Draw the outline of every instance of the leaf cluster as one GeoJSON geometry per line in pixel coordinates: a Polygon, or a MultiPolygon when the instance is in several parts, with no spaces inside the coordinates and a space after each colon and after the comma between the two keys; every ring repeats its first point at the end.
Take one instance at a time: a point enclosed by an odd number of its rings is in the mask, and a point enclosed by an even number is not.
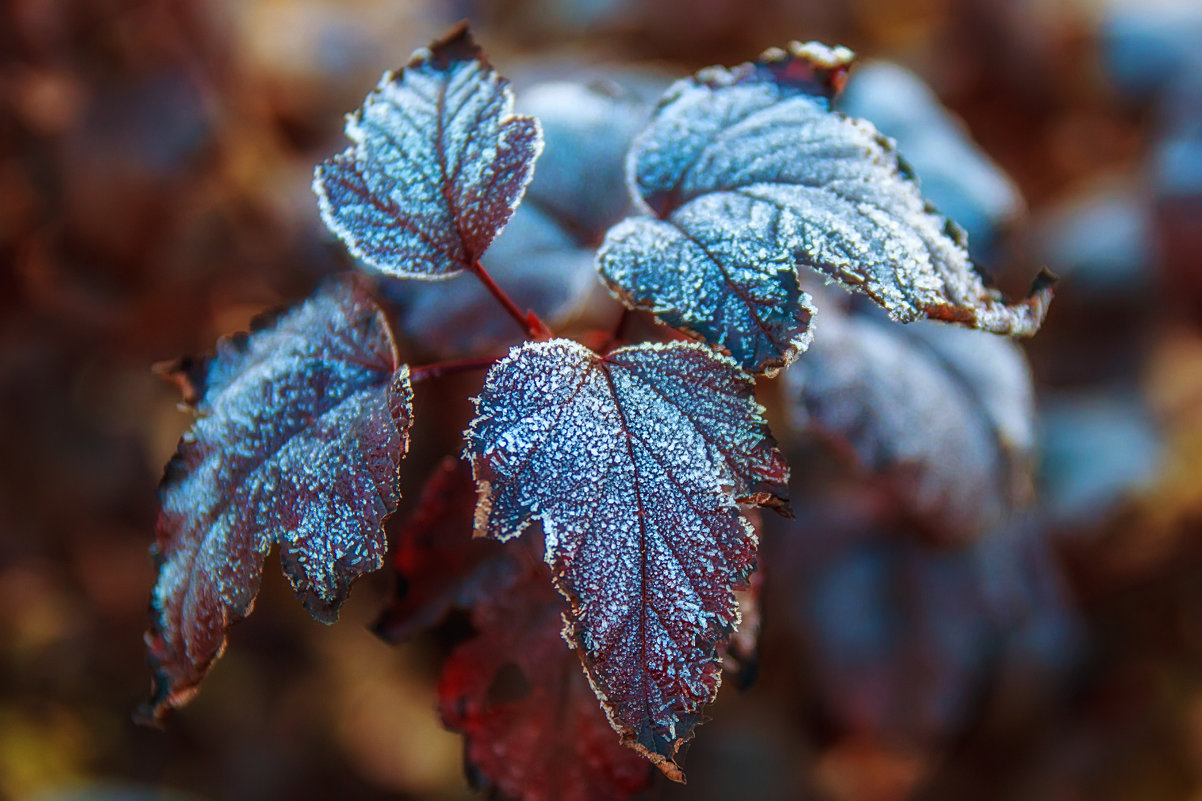
{"type": "Polygon", "coordinates": [[[351,147],[318,166],[313,183],[325,224],[367,270],[328,282],[308,299],[219,344],[215,356],[166,366],[197,418],[164,475],[155,550],[159,568],[147,641],[156,676],[148,719],[187,702],[224,648],[228,629],[254,605],[265,555],[276,545],[293,588],[316,619],[332,623],[354,580],[385,563],[384,523],[400,502],[400,467],[412,437],[414,386],[450,373],[488,367],[460,462],[448,461],[428,481],[417,513],[397,539],[393,559],[404,590],[380,619],[378,632],[395,640],[432,625],[453,607],[467,610],[477,634],[450,654],[439,692],[443,721],[466,736],[468,759],[484,779],[508,795],[530,798],[623,798],[646,785],[647,761],[682,782],[681,751],[720,685],[723,663],[757,559],[756,506],[789,516],[789,468],[755,397],[756,381],[800,360],[782,382],[798,426],[839,438],[869,470],[884,474],[916,517],[940,521],[949,537],[972,536],[996,525],[1014,498],[1030,431],[1006,415],[1008,387],[1027,387],[1004,342],[985,366],[926,324],[901,339],[884,334],[894,322],[943,321],[998,334],[1029,335],[1042,323],[1052,292],[1044,278],[1021,303],[1007,304],[970,260],[962,230],[930,207],[892,143],[868,124],[831,109],[854,58],[847,49],[795,43],[734,68],[711,67],[672,85],[651,111],[620,92],[550,86],[526,101],[543,119],[518,112],[511,89],[461,26],[385,77],[345,124],[351,147]],[[612,330],[592,329],[575,339],[555,335],[595,296],[594,270],[625,309],[612,330]],[[452,361],[410,367],[399,355],[402,336],[452,361]],[[858,293],[884,313],[851,313],[821,283],[858,293]],[[628,324],[642,310],[661,323],[639,342],[628,324]],[[515,322],[524,340],[503,354],[489,352],[515,322]],[[931,420],[951,401],[943,427],[914,429],[914,420],[931,420]],[[961,493],[983,502],[956,505],[961,493]],[[624,182],[628,197],[606,191],[624,182]]]}

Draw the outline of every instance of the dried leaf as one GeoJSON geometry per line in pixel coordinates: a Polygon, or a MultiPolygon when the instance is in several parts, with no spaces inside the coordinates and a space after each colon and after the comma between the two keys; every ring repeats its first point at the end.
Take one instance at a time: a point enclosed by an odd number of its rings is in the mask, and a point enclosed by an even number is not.
{"type": "Polygon", "coordinates": [[[829,279],[867,294],[899,321],[910,322],[924,317],[960,323],[996,333],[1030,335],[1042,322],[1051,293],[1047,277],[1041,277],[1028,300],[1011,307],[985,285],[968,257],[962,231],[930,208],[892,144],[870,124],[830,111],[830,100],[841,87],[853,57],[847,49],[793,43],[788,51],[770,50],[756,62],[729,69],[712,67],[674,85],[661,101],[651,124],[633,146],[628,166],[631,187],[646,214],[627,219],[611,230],[597,260],[604,279],[629,306],[654,310],[664,321],[728,351],[748,370],[770,372],[794,359],[809,341],[810,300],[798,287],[795,266],[811,266],[829,279]]]}
{"type": "Polygon", "coordinates": [[[470,609],[477,603],[487,604],[502,597],[505,591],[532,562],[529,558],[523,561],[511,547],[489,539],[473,538],[473,514],[476,492],[470,469],[464,461],[448,456],[430,478],[423,489],[417,510],[398,535],[393,554],[393,563],[397,576],[397,594],[375,624],[375,632],[388,641],[402,640],[439,621],[454,608],[470,609]]]}
{"type": "Polygon", "coordinates": [[[332,623],[355,578],[381,566],[386,545],[382,524],[398,503],[398,466],[407,449],[412,397],[407,366],[401,364],[384,316],[358,281],[331,283],[299,307],[259,322],[252,332],[220,341],[215,358],[182,361],[169,370],[199,415],[166,469],[160,489],[161,505],[155,549],[160,574],[152,599],[152,625],[146,637],[155,671],[155,692],[146,714],[157,717],[187,701],[225,646],[228,627],[248,613],[259,588],[264,557],[274,543],[280,544],[282,565],[293,588],[315,619],[332,623]]]}
{"type": "Polygon", "coordinates": [[[905,512],[944,539],[970,539],[1000,524],[1030,495],[1034,424],[1033,393],[1030,374],[1021,352],[1012,342],[982,333],[925,323],[899,327],[870,315],[841,316],[828,304],[822,334],[806,356],[784,374],[792,426],[847,444],[861,468],[884,480],[905,512]]]}
{"type": "Polygon", "coordinates": [[[507,82],[493,70],[463,24],[446,37],[415,53],[407,66],[398,73],[388,73],[346,124],[346,133],[355,145],[317,167],[314,183],[324,221],[357,257],[378,270],[399,277],[443,279],[473,266],[513,214],[533,173],[534,162],[543,146],[538,121],[512,113],[513,97],[507,82]]]}
{"type": "Polygon", "coordinates": [[[784,508],[787,468],[763,421],[750,378],[728,360],[699,345],[680,343],[622,348],[602,358],[572,341],[556,340],[519,347],[490,371],[465,448],[480,488],[476,531],[503,540],[516,536],[534,520],[542,521],[556,585],[571,603],[565,635],[578,650],[593,687],[624,742],[647,755],[672,779],[684,779],[673,758],[700,718],[700,707],[714,698],[721,677],[717,649],[739,621],[732,589],[744,582],[754,566],[756,534],[737,506],[740,502],[784,508]]]}
{"type": "Polygon", "coordinates": [[[445,725],[465,734],[465,757],[472,773],[514,801],[621,801],[642,790],[650,782],[651,770],[646,761],[620,743],[599,707],[576,657],[561,636],[566,605],[553,589],[545,568],[529,571],[504,593],[477,605],[473,617],[478,636],[457,647],[444,666],[439,689],[440,707],[445,725]]]}

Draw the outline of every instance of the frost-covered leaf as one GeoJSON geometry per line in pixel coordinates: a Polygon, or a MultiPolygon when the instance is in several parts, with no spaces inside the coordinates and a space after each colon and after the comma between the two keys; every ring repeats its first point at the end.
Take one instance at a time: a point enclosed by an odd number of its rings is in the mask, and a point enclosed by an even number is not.
{"type": "Polygon", "coordinates": [[[476,490],[469,466],[461,459],[447,457],[423,488],[417,509],[396,538],[392,558],[397,577],[397,593],[374,626],[376,633],[389,641],[398,641],[436,623],[454,608],[468,609],[477,603],[487,604],[500,597],[532,561],[527,552],[523,562],[521,549],[489,539],[472,537],[476,490]]]}
{"type": "MultiPolygon", "coordinates": [[[[480,261],[488,272],[521,309],[530,309],[554,328],[573,323],[599,291],[594,265],[595,247],[607,227],[627,213],[631,202],[624,181],[624,158],[630,142],[650,114],[650,105],[615,87],[610,90],[568,81],[547,81],[533,85],[518,94],[515,108],[540,120],[546,146],[522,204],[480,261]]],[[[508,314],[473,276],[461,275],[444,282],[387,281],[382,290],[398,306],[397,330],[435,358],[458,358],[517,343],[521,337],[508,314]]]]}
{"type": "Polygon", "coordinates": [[[740,502],[784,508],[787,470],[752,395],[753,382],[730,361],[697,344],[643,345],[619,349],[602,358],[572,341],[556,340],[517,348],[490,371],[465,448],[480,488],[476,531],[505,541],[536,520],[543,522],[547,557],[559,589],[571,603],[565,635],[578,650],[592,685],[624,742],[647,755],[674,779],[683,777],[673,758],[718,688],[720,669],[718,648],[738,621],[733,590],[753,570],[756,534],[737,506],[740,502]]]}
{"type": "Polygon", "coordinates": [[[355,145],[318,166],[313,180],[324,220],[356,256],[378,270],[399,277],[443,279],[473,266],[513,214],[531,177],[543,141],[537,120],[513,114],[513,97],[507,82],[493,70],[463,24],[447,37],[416,53],[401,72],[386,74],[358,111],[347,118],[346,133],[355,145]]]}
{"type": "Polygon", "coordinates": [[[884,479],[901,508],[945,539],[969,539],[1000,524],[1029,493],[1034,439],[1034,409],[1030,373],[1020,350],[1011,342],[979,332],[923,323],[897,327],[871,315],[841,315],[829,304],[824,307],[824,328],[811,350],[784,375],[792,428],[816,433],[846,444],[865,471],[884,479]]]}
{"type": "Polygon", "coordinates": [[[160,489],[161,508],[155,546],[159,577],[152,599],[152,624],[147,636],[150,658],[156,668],[155,691],[148,714],[157,716],[186,702],[225,646],[228,627],[248,613],[259,588],[264,556],[278,542],[283,567],[296,594],[315,618],[332,623],[355,578],[380,567],[386,547],[382,524],[398,503],[398,466],[408,447],[412,397],[407,366],[401,364],[384,315],[357,280],[330,284],[300,306],[257,323],[253,331],[220,341],[214,358],[181,361],[170,370],[199,416],[166,469],[160,489]]]}
{"type": "Polygon", "coordinates": [[[503,593],[476,605],[472,619],[478,635],[455,649],[444,666],[439,689],[440,707],[444,724],[465,736],[465,759],[474,778],[516,801],[622,801],[648,786],[652,771],[645,760],[622,745],[603,714],[574,654],[561,636],[566,605],[553,589],[545,567],[528,571],[503,593]]]}
{"type": "Polygon", "coordinates": [[[627,169],[632,191],[645,212],[612,228],[598,258],[601,275],[628,305],[654,310],[661,319],[730,352],[746,369],[767,372],[794,359],[809,341],[809,301],[797,285],[796,266],[811,266],[830,280],[865,293],[901,322],[927,318],[956,322],[997,333],[1029,335],[1040,326],[1051,294],[1042,276],[1029,299],[1011,307],[986,285],[967,256],[962,231],[930,208],[892,144],[867,123],[830,111],[830,101],[842,84],[853,55],[844,48],[792,44],[788,52],[770,49],[760,60],[731,69],[709,68],[673,85],[661,102],[649,127],[633,145],[627,169]]]}

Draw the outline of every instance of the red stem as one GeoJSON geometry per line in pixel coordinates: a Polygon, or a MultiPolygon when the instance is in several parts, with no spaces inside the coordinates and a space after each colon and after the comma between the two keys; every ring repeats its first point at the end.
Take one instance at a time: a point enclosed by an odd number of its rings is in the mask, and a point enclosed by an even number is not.
{"type": "Polygon", "coordinates": [[[514,320],[519,324],[527,337],[537,340],[544,340],[552,338],[553,334],[538,316],[532,312],[523,312],[497,284],[487,272],[478,260],[468,270],[474,274],[514,320]]]}
{"type": "Polygon", "coordinates": [[[415,383],[444,376],[486,368],[493,365],[504,356],[494,355],[454,361],[448,361],[429,364],[412,368],[410,372],[410,383],[415,383]]]}

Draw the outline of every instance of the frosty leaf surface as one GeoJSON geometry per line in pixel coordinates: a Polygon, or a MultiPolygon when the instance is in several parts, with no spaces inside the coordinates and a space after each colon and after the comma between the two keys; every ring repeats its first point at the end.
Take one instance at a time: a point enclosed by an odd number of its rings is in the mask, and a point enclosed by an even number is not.
{"type": "Polygon", "coordinates": [[[756,536],[737,505],[743,503],[785,508],[787,468],[752,396],[752,380],[729,360],[698,344],[643,345],[619,349],[602,358],[572,341],[556,340],[519,347],[490,370],[465,447],[481,492],[476,512],[476,531],[506,541],[538,519],[544,526],[547,559],[560,592],[570,601],[565,635],[578,651],[590,681],[623,741],[647,755],[671,778],[683,778],[674,757],[718,688],[720,669],[718,650],[738,621],[733,590],[753,570],[756,536]]]}
{"type": "Polygon", "coordinates": [[[417,509],[397,536],[392,559],[397,578],[397,593],[374,626],[376,633],[390,641],[399,641],[437,623],[454,608],[470,609],[477,603],[487,604],[500,597],[533,560],[517,543],[503,544],[490,539],[472,537],[476,491],[470,468],[462,459],[447,457],[424,486],[417,509]]]}
{"type": "Polygon", "coordinates": [[[649,785],[652,771],[646,760],[621,744],[602,712],[575,655],[561,636],[566,605],[553,588],[545,567],[535,564],[501,594],[475,605],[472,620],[478,635],[454,649],[444,666],[439,688],[439,705],[444,724],[465,736],[465,760],[477,782],[517,801],[623,801],[649,785]]]}
{"type": "Polygon", "coordinates": [[[824,328],[811,350],[785,373],[787,405],[794,429],[817,433],[847,445],[865,471],[884,480],[902,508],[944,539],[971,539],[1001,523],[1029,494],[1034,436],[1033,389],[1025,359],[1014,343],[979,332],[924,323],[899,328],[873,315],[837,313],[831,304],[824,307],[824,328]]]}
{"type": "Polygon", "coordinates": [[[808,341],[808,300],[798,289],[781,290],[791,267],[810,266],[832,281],[867,294],[900,322],[931,318],[1005,334],[1030,335],[1040,326],[1051,294],[1043,276],[1027,300],[1011,306],[986,285],[967,255],[963,232],[926,204],[905,162],[871,124],[830,111],[830,100],[842,86],[853,55],[845,49],[793,43],[788,50],[769,50],[760,60],[730,69],[711,67],[675,84],[661,101],[650,124],[633,146],[627,167],[631,189],[644,212],[612,228],[598,257],[599,269],[612,290],[631,306],[653,310],[665,321],[730,352],[748,370],[772,369],[793,360],[808,341]],[[711,330],[698,327],[719,319],[711,330]]]}
{"type": "Polygon", "coordinates": [[[513,114],[513,97],[507,82],[493,70],[463,24],[445,38],[415,53],[405,69],[385,76],[360,109],[347,118],[346,133],[354,145],[318,166],[313,180],[323,219],[357,257],[378,270],[393,276],[444,279],[474,265],[513,214],[531,177],[543,141],[537,120],[513,114]]]}
{"type": "Polygon", "coordinates": [[[408,368],[401,363],[382,312],[358,281],[329,284],[296,308],[257,323],[253,331],[220,341],[214,358],[181,361],[170,370],[198,414],[161,481],[155,551],[159,574],[152,598],[152,624],[146,639],[156,672],[154,696],[148,713],[157,716],[186,702],[225,646],[228,627],[248,613],[259,589],[264,556],[277,543],[283,568],[293,588],[315,619],[332,623],[355,578],[381,567],[386,546],[382,524],[398,503],[398,467],[407,447],[412,402],[408,368]]]}

